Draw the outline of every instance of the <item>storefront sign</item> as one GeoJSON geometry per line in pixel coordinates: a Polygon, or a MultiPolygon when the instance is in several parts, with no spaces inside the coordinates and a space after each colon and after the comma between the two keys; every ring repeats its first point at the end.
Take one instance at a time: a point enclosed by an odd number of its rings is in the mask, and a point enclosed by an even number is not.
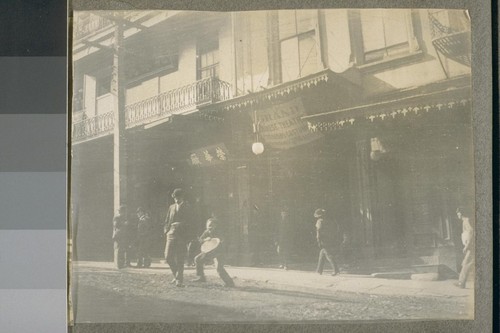
{"type": "Polygon", "coordinates": [[[264,140],[265,144],[273,148],[280,149],[287,149],[314,141],[322,136],[322,134],[309,131],[307,122],[300,118],[306,114],[301,98],[296,98],[294,100],[265,109],[257,110],[257,120],[259,123],[259,134],[264,140]]]}
{"type": "Polygon", "coordinates": [[[206,166],[215,165],[227,161],[228,157],[228,153],[227,149],[223,143],[220,144],[206,147],[205,147],[192,152],[189,157],[189,161],[190,165],[195,166],[206,166]]]}

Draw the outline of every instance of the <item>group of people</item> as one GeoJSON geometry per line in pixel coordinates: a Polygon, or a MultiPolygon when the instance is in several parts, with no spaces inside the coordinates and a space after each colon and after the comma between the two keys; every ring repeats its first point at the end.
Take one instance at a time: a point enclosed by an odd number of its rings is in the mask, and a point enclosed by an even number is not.
{"type": "MultiPolygon", "coordinates": [[[[203,266],[208,260],[213,260],[217,271],[226,286],[233,287],[234,283],[224,268],[224,244],[223,228],[219,228],[219,222],[215,216],[211,216],[206,223],[206,228],[201,235],[197,234],[198,230],[191,208],[185,198],[183,189],[175,189],[172,194],[174,202],[167,210],[163,231],[166,237],[165,254],[165,261],[169,266],[173,276],[172,283],[179,287],[184,287],[184,266],[187,257],[192,257],[195,251],[194,261],[197,277],[193,282],[206,282],[203,266]],[[216,245],[208,251],[199,245],[210,242],[216,245]]],[[[130,267],[131,258],[135,255],[137,259],[137,267],[151,267],[151,248],[153,227],[150,216],[143,208],[139,207],[136,211],[137,218],[134,223],[128,218],[126,206],[121,206],[113,222],[114,260],[117,268],[130,267]]],[[[316,270],[317,274],[322,274],[326,261],[330,264],[333,276],[340,273],[339,266],[336,259],[341,252],[346,239],[335,219],[328,218],[326,210],[322,208],[317,208],[314,213],[317,244],[319,248],[319,255],[316,270]]],[[[462,223],[462,237],[464,257],[457,286],[464,288],[469,274],[474,264],[474,230],[472,221],[461,207],[457,211],[457,217],[462,223]]],[[[292,235],[293,231],[289,218],[289,210],[285,205],[280,214],[275,243],[280,262],[280,267],[288,270],[293,239],[292,235]]]]}
{"type": "MultiPolygon", "coordinates": [[[[183,189],[175,189],[172,194],[174,202],[167,211],[163,230],[166,238],[165,253],[165,260],[171,270],[173,277],[172,283],[179,287],[184,287],[184,265],[188,255],[197,252],[194,261],[196,268],[197,278],[192,282],[205,282],[205,278],[203,266],[209,260],[213,260],[217,271],[227,287],[235,286],[233,281],[224,268],[224,236],[218,226],[218,221],[215,216],[211,216],[206,223],[206,229],[201,235],[197,235],[198,229],[189,204],[185,199],[183,189]],[[216,239],[216,247],[206,251],[198,245],[216,239]]],[[[128,218],[126,205],[122,205],[113,220],[114,261],[117,268],[131,267],[131,259],[136,253],[137,259],[137,267],[151,267],[151,249],[153,226],[149,215],[141,206],[137,210],[137,223],[128,218]]]]}
{"type": "Polygon", "coordinates": [[[137,267],[150,267],[151,263],[151,257],[150,255],[153,231],[153,227],[150,216],[142,207],[137,208],[136,213],[138,218],[134,219],[129,218],[126,205],[121,205],[117,214],[113,219],[113,233],[112,238],[114,242],[114,261],[117,268],[131,267],[131,259],[137,257],[137,267]]]}

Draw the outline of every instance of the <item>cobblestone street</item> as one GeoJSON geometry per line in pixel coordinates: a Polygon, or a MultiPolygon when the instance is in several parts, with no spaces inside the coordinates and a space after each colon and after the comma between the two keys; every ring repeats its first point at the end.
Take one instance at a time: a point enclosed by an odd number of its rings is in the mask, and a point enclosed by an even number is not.
{"type": "Polygon", "coordinates": [[[163,263],[149,269],[137,269],[131,268],[118,271],[109,264],[102,265],[75,265],[73,274],[78,288],[74,304],[76,322],[208,322],[234,321],[243,322],[270,321],[322,321],[399,319],[403,320],[426,319],[471,319],[472,290],[453,289],[453,281],[426,281],[422,287],[434,283],[443,294],[422,290],[415,292],[401,286],[414,284],[418,281],[389,281],[395,285],[393,294],[384,285],[388,280],[372,278],[320,276],[311,272],[283,271],[275,269],[227,268],[228,272],[235,280],[236,288],[224,288],[214,269],[207,267],[207,283],[188,282],[195,277],[193,268],[185,271],[186,288],[178,288],[168,283],[172,277],[163,263]],[[356,293],[356,285],[374,284],[373,292],[367,293],[361,286],[356,293]]]}

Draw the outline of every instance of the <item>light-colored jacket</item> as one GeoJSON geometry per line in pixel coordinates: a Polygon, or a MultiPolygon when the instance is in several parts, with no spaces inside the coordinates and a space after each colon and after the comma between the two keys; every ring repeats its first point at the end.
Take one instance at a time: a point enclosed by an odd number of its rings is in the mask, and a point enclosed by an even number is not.
{"type": "Polygon", "coordinates": [[[474,237],[474,232],[470,219],[466,217],[462,217],[463,226],[463,230],[461,236],[464,247],[466,247],[470,246],[473,241],[474,237]]]}

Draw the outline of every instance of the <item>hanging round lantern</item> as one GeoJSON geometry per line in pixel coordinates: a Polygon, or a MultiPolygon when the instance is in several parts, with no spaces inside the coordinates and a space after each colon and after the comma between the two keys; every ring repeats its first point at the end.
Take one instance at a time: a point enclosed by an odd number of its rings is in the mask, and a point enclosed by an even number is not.
{"type": "Polygon", "coordinates": [[[254,142],[252,145],[252,151],[255,155],[259,155],[263,153],[264,151],[264,146],[262,142],[254,142]]]}

